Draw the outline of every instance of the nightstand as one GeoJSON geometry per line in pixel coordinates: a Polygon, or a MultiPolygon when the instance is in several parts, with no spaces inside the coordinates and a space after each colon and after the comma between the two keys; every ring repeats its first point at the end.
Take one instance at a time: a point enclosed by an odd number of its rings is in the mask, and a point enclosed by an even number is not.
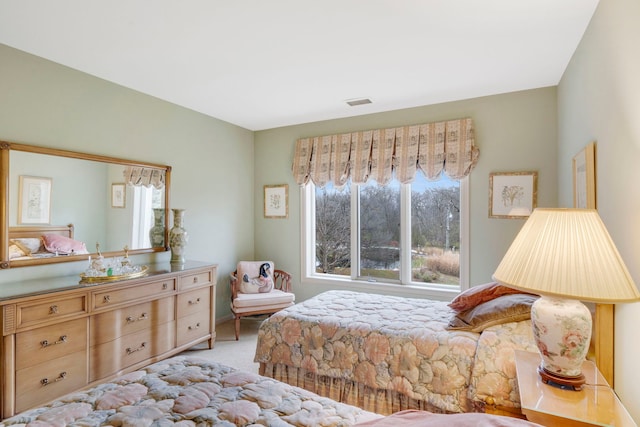
{"type": "Polygon", "coordinates": [[[638,427],[592,361],[585,361],[582,368],[587,382],[580,391],[564,390],[550,385],[544,384],[537,373],[537,368],[541,360],[540,355],[537,353],[515,350],[515,359],[522,411],[529,421],[548,426],[623,426],[638,427]]]}

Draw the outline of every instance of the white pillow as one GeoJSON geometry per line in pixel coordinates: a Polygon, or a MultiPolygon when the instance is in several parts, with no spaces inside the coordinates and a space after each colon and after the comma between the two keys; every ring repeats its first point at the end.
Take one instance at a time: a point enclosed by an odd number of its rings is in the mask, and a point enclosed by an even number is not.
{"type": "Polygon", "coordinates": [[[10,243],[15,244],[21,248],[25,253],[25,255],[29,255],[39,252],[42,242],[40,238],[14,238],[16,239],[11,239],[10,243]]]}
{"type": "Polygon", "coordinates": [[[25,252],[19,245],[15,244],[10,244],[9,247],[9,259],[12,259],[20,257],[27,255],[25,252]]]}

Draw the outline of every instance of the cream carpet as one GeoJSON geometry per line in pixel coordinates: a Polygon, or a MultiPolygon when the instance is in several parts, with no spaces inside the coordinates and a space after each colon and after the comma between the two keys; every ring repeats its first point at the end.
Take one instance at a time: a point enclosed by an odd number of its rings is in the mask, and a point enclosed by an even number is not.
{"type": "Polygon", "coordinates": [[[226,321],[216,325],[216,338],[213,349],[208,349],[206,342],[193,347],[185,351],[180,355],[194,355],[214,360],[223,364],[247,371],[251,372],[258,373],[258,364],[253,362],[257,340],[257,333],[260,324],[266,317],[256,317],[254,318],[245,318],[241,319],[241,327],[239,341],[235,340],[234,320],[226,321]]]}

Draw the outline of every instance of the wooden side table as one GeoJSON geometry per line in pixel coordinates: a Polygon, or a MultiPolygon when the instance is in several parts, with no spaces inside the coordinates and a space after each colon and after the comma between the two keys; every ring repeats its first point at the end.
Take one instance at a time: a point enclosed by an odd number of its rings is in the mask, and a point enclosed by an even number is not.
{"type": "Polygon", "coordinates": [[[522,411],[529,421],[548,426],[611,426],[638,427],[592,361],[585,361],[582,368],[587,381],[581,391],[565,390],[543,383],[537,372],[537,368],[541,360],[540,355],[537,353],[515,350],[515,358],[518,384],[520,393],[522,411]]]}

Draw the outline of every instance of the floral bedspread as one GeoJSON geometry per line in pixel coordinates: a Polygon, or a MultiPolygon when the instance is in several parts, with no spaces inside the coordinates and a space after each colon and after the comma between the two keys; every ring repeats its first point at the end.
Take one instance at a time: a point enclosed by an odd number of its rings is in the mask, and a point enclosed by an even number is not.
{"type": "Polygon", "coordinates": [[[358,422],[374,419],[380,416],[340,403],[256,374],[240,371],[200,357],[177,356],[120,377],[115,380],[84,391],[68,395],[46,406],[29,410],[0,422],[0,426],[54,427],[59,426],[134,426],[173,427],[266,425],[273,426],[351,426],[358,422]]]}
{"type": "Polygon", "coordinates": [[[498,325],[487,329],[481,334],[471,332],[446,330],[449,320],[455,313],[444,302],[422,299],[378,295],[347,291],[328,291],[279,312],[264,321],[259,330],[255,361],[271,365],[282,364],[318,375],[351,380],[369,387],[397,392],[446,412],[466,412],[477,410],[476,401],[484,403],[489,395],[495,404],[519,408],[519,399],[515,375],[513,349],[535,349],[528,321],[498,325]]]}

